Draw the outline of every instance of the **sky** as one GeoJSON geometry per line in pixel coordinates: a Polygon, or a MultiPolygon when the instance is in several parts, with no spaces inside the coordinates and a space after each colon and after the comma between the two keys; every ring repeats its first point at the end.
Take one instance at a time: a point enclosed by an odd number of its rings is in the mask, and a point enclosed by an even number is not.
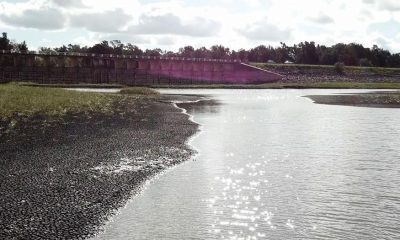
{"type": "Polygon", "coordinates": [[[154,48],[176,51],[181,47],[189,45],[196,47],[209,47],[217,43],[236,50],[241,48],[248,49],[262,44],[276,46],[283,42],[290,45],[304,41],[311,41],[329,46],[338,43],[360,43],[367,47],[371,47],[375,44],[394,53],[400,52],[400,0],[185,0],[110,0],[106,1],[100,0],[0,0],[0,29],[8,34],[9,38],[19,42],[26,41],[31,50],[42,46],[51,47],[58,47],[64,44],[92,45],[103,40],[118,40],[136,45],[143,49],[154,48]]]}

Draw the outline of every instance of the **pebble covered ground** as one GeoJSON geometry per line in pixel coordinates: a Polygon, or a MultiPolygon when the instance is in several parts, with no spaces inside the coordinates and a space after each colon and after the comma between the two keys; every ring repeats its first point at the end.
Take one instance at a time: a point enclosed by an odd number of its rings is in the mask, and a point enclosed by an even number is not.
{"type": "Polygon", "coordinates": [[[396,83],[400,82],[400,76],[398,72],[389,74],[377,73],[372,72],[366,69],[357,71],[347,70],[342,74],[336,72],[333,68],[313,67],[311,66],[307,68],[298,68],[290,66],[279,66],[271,65],[273,66],[264,67],[268,70],[271,70],[284,76],[280,82],[285,83],[308,83],[335,82],[356,82],[365,83],[396,83]]]}
{"type": "Polygon", "coordinates": [[[13,132],[0,135],[0,239],[83,239],[95,235],[112,213],[123,205],[140,187],[149,177],[171,166],[191,158],[193,151],[186,144],[186,140],[197,131],[198,126],[189,120],[187,115],[183,114],[169,103],[158,100],[148,99],[132,105],[127,103],[122,106],[117,106],[113,117],[97,114],[81,115],[77,114],[64,117],[61,122],[45,123],[39,116],[13,132]]]}

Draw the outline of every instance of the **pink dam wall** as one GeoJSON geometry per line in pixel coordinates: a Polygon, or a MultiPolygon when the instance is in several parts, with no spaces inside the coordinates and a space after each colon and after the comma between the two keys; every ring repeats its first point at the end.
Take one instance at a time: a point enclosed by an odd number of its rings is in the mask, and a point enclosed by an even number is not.
{"type": "Polygon", "coordinates": [[[146,64],[139,64],[139,69],[145,71],[154,76],[169,77],[180,79],[187,79],[216,83],[230,83],[235,84],[258,83],[265,83],[277,81],[281,79],[281,75],[251,66],[244,63],[236,62],[211,62],[191,61],[181,60],[183,61],[158,60],[154,60],[146,64]]]}
{"type": "Polygon", "coordinates": [[[249,84],[275,82],[281,79],[281,75],[252,66],[238,61],[168,57],[129,56],[117,55],[73,54],[42,55],[40,54],[21,54],[6,52],[0,52],[0,82],[15,81],[27,81],[47,83],[78,83],[82,82],[89,83],[116,83],[134,85],[171,84],[199,84],[203,83],[212,84],[249,84]]]}

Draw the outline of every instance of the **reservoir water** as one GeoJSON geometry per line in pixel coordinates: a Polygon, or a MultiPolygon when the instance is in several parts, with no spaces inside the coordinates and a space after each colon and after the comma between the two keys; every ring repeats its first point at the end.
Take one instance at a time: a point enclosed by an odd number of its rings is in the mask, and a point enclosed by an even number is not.
{"type": "Polygon", "coordinates": [[[163,90],[163,92],[186,94],[203,94],[218,101],[219,105],[205,105],[191,108],[187,111],[201,126],[201,132],[190,141],[190,145],[199,152],[193,159],[166,172],[147,184],[142,193],[136,196],[106,225],[105,230],[96,239],[400,239],[400,109],[339,106],[314,104],[302,95],[359,92],[359,90],[163,90]]]}

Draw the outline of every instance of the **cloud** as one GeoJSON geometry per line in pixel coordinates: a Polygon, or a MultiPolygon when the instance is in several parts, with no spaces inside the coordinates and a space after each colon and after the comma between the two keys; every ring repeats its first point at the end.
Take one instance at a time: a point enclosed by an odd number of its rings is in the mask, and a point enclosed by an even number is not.
{"type": "Polygon", "coordinates": [[[0,18],[3,22],[9,25],[19,27],[40,29],[43,30],[56,30],[61,29],[64,27],[66,20],[66,16],[64,16],[62,12],[54,8],[42,8],[40,9],[31,10],[29,9],[24,11],[20,14],[5,15],[1,15],[0,18]]]}
{"type": "Polygon", "coordinates": [[[371,12],[369,10],[365,9],[363,11],[362,9],[360,13],[362,18],[362,19],[367,18],[371,18],[373,16],[371,12]]]}
{"type": "Polygon", "coordinates": [[[193,19],[184,24],[180,17],[174,15],[171,13],[166,13],[168,14],[153,16],[145,15],[141,15],[139,19],[139,23],[128,28],[128,32],[136,34],[165,34],[178,35],[198,37],[204,37],[216,35],[220,29],[220,25],[218,22],[198,17],[193,19]]]}
{"type": "Polygon", "coordinates": [[[114,34],[110,34],[102,35],[98,36],[99,41],[102,40],[107,40],[111,41],[112,40],[120,40],[123,42],[131,43],[135,45],[140,44],[150,44],[151,42],[152,41],[148,38],[144,38],[146,37],[136,35],[123,33],[118,33],[114,34]]]}
{"type": "Polygon", "coordinates": [[[379,1],[379,7],[384,10],[391,11],[400,11],[400,2],[397,0],[383,0],[379,1]]]}
{"type": "Polygon", "coordinates": [[[379,47],[381,47],[385,49],[389,49],[390,48],[389,46],[389,42],[385,39],[380,37],[376,39],[375,40],[375,41],[379,47]]]}
{"type": "Polygon", "coordinates": [[[48,0],[52,3],[57,6],[65,8],[80,8],[85,7],[81,0],[48,0]]]}
{"type": "Polygon", "coordinates": [[[176,43],[174,42],[176,42],[174,38],[170,37],[166,36],[168,37],[162,37],[157,39],[157,43],[158,45],[162,45],[166,46],[167,45],[172,45],[176,43]]]}
{"type": "Polygon", "coordinates": [[[363,0],[363,3],[368,4],[373,4],[377,5],[379,9],[384,10],[390,11],[392,12],[396,11],[400,11],[400,2],[397,0],[378,0],[380,1],[374,0],[363,0]]]}
{"type": "Polygon", "coordinates": [[[318,14],[320,15],[313,17],[311,17],[308,19],[314,23],[321,24],[327,24],[334,23],[334,20],[330,17],[327,15],[320,13],[322,14],[318,14]]]}
{"type": "Polygon", "coordinates": [[[71,15],[70,23],[72,27],[83,28],[90,31],[95,32],[106,32],[110,33],[117,32],[122,28],[128,24],[132,17],[126,14],[122,9],[117,9],[115,10],[96,13],[85,13],[77,15],[71,15]]]}
{"type": "Polygon", "coordinates": [[[364,3],[369,4],[374,4],[375,2],[375,0],[363,0],[364,3]]]}
{"type": "Polygon", "coordinates": [[[381,22],[373,23],[368,26],[368,31],[375,32],[377,32],[385,36],[386,37],[390,38],[400,33],[400,22],[394,21],[396,20],[391,19],[391,20],[385,22],[381,22]]]}
{"type": "Polygon", "coordinates": [[[398,46],[397,42],[387,38],[379,37],[375,39],[374,38],[374,43],[376,43],[378,47],[382,48],[386,50],[388,50],[392,53],[400,53],[398,50],[399,48],[399,44],[398,46]]]}
{"type": "Polygon", "coordinates": [[[237,32],[246,37],[247,39],[252,40],[275,41],[285,41],[291,39],[291,34],[292,36],[291,30],[287,29],[281,29],[277,26],[273,24],[268,23],[265,18],[265,20],[261,21],[251,24],[248,25],[243,28],[238,29],[237,32]]]}

